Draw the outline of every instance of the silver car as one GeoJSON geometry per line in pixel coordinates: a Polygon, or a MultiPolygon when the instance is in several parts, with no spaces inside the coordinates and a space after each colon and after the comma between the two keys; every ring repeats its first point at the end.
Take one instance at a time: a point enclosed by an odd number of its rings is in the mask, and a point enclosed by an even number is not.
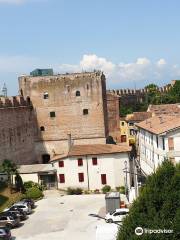
{"type": "Polygon", "coordinates": [[[25,202],[20,202],[22,201],[16,203],[12,206],[15,206],[21,209],[27,214],[31,214],[32,210],[30,206],[30,205],[25,202]]]}
{"type": "Polygon", "coordinates": [[[2,215],[0,217],[0,227],[5,227],[12,228],[18,226],[20,222],[20,219],[18,218],[14,219],[12,216],[8,216],[2,215]]]}

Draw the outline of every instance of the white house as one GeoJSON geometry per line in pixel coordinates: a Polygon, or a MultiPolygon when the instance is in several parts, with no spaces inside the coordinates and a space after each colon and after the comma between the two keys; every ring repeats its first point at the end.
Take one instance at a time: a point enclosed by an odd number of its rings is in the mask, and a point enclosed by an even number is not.
{"type": "Polygon", "coordinates": [[[35,164],[31,165],[23,165],[19,166],[18,171],[22,178],[23,182],[32,181],[36,183],[42,184],[46,186],[49,189],[57,188],[57,178],[56,169],[51,165],[53,164],[35,164]]]}
{"type": "Polygon", "coordinates": [[[180,162],[180,115],[161,115],[159,116],[155,116],[137,124],[136,125],[139,130],[138,136],[139,148],[139,157],[140,163],[142,170],[147,175],[151,174],[167,157],[174,163],[180,162]]]}
{"type": "Polygon", "coordinates": [[[123,186],[127,183],[128,187],[130,183],[129,175],[125,174],[123,170],[125,167],[125,163],[129,169],[129,153],[131,148],[128,146],[122,146],[110,144],[92,144],[90,145],[72,145],[68,153],[68,154],[56,156],[51,161],[53,167],[57,170],[58,182],[58,188],[63,189],[70,187],[79,187],[84,189],[91,190],[101,189],[105,185],[110,185],[114,189],[119,186],[123,186]]]}

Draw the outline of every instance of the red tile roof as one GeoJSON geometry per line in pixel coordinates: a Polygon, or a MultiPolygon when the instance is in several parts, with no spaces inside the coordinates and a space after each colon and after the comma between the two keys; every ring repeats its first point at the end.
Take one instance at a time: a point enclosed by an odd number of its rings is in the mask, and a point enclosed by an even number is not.
{"type": "Polygon", "coordinates": [[[131,151],[131,147],[128,146],[123,144],[123,145],[105,144],[90,144],[86,145],[73,145],[70,150],[69,153],[62,155],[58,155],[51,159],[51,161],[55,161],[56,160],[68,157],[77,156],[95,155],[108,154],[118,153],[129,152],[131,151]]]}
{"type": "Polygon", "coordinates": [[[132,114],[128,114],[125,119],[128,123],[128,121],[139,122],[145,120],[151,117],[152,117],[152,113],[150,112],[133,112],[132,114]]]}
{"type": "Polygon", "coordinates": [[[175,115],[180,115],[180,103],[175,103],[177,104],[169,104],[153,105],[149,105],[148,110],[148,112],[150,112],[154,115],[160,115],[165,114],[172,115],[170,114],[175,115]]]}
{"type": "Polygon", "coordinates": [[[180,128],[180,115],[172,116],[174,115],[162,115],[158,116],[155,116],[144,121],[136,124],[137,127],[144,129],[155,134],[160,134],[164,133],[168,131],[171,131],[175,129],[180,128]]]}

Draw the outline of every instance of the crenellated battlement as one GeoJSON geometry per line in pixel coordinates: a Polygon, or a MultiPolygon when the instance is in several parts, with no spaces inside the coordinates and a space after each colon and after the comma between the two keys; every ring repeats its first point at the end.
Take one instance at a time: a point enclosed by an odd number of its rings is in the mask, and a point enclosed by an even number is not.
{"type": "Polygon", "coordinates": [[[1,95],[0,100],[0,108],[18,107],[27,106],[31,106],[31,103],[30,98],[25,99],[23,96],[18,96],[6,97],[2,97],[1,95]]]}
{"type": "MultiPolygon", "coordinates": [[[[149,89],[145,88],[141,89],[132,89],[126,88],[128,89],[118,89],[108,90],[109,93],[114,94],[120,96],[132,95],[136,95],[140,96],[144,95],[149,92],[149,89]]],[[[161,87],[157,88],[157,91],[161,93],[165,93],[169,91],[172,88],[173,84],[168,84],[168,85],[161,87]]]]}

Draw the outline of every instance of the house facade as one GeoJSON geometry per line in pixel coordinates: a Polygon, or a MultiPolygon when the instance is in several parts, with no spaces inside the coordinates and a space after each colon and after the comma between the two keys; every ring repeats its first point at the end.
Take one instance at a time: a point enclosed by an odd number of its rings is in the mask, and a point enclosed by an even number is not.
{"type": "Polygon", "coordinates": [[[57,170],[58,186],[59,189],[65,189],[69,187],[79,187],[83,189],[90,190],[102,189],[103,185],[110,185],[113,190],[117,187],[126,185],[130,188],[130,177],[124,173],[125,163],[129,168],[129,156],[130,148],[127,146],[121,146],[110,144],[93,144],[91,145],[76,145],[72,146],[68,154],[64,156],[56,156],[51,162],[54,168],[57,170]]]}
{"type": "Polygon", "coordinates": [[[126,117],[122,118],[120,118],[120,126],[121,142],[125,142],[130,145],[135,144],[136,140],[137,128],[135,124],[140,122],[151,117],[153,115],[149,112],[134,112],[131,114],[127,114],[126,117]]]}
{"type": "Polygon", "coordinates": [[[155,116],[140,123],[135,125],[139,128],[138,135],[138,140],[139,148],[138,146],[139,155],[139,159],[141,168],[145,175],[148,175],[155,171],[160,164],[167,158],[174,163],[180,163],[180,116],[172,116],[162,115],[160,116],[155,116]]]}

